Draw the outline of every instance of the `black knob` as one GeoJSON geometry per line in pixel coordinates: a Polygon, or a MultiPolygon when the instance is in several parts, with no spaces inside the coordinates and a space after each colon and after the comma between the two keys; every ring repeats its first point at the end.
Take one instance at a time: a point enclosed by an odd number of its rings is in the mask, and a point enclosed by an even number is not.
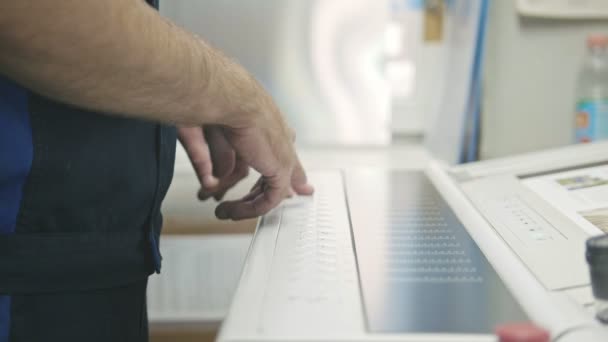
{"type": "Polygon", "coordinates": [[[597,318],[603,322],[608,324],[608,235],[601,235],[587,240],[586,258],[590,268],[591,279],[593,294],[596,300],[597,314],[597,318]]]}

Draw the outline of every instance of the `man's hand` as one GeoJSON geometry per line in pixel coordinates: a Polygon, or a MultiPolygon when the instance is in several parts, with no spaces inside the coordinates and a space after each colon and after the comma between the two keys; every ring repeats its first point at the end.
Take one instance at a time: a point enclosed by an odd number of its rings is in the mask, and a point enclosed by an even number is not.
{"type": "MultiPolygon", "coordinates": [[[[258,216],[267,212],[279,204],[281,200],[293,194],[302,195],[311,195],[314,191],[313,187],[308,183],[306,175],[295,153],[292,142],[294,138],[280,141],[280,135],[273,136],[260,127],[228,130],[227,138],[243,160],[261,174],[260,178],[248,194],[239,200],[235,201],[227,201],[220,204],[216,210],[216,216],[221,219],[231,219],[236,220],[258,216]]],[[[276,130],[271,132],[276,134],[276,130]]]]}
{"type": "Polygon", "coordinates": [[[208,126],[203,129],[202,127],[182,127],[178,129],[178,133],[179,139],[186,151],[201,185],[198,195],[200,200],[206,200],[212,197],[219,202],[223,198],[227,191],[248,175],[249,171],[249,167],[242,159],[237,157],[235,151],[226,139],[222,128],[217,126],[208,126]]]}
{"type": "Polygon", "coordinates": [[[264,214],[292,192],[305,195],[313,192],[298,160],[293,144],[294,138],[281,113],[268,94],[245,69],[200,38],[168,21],[141,0],[67,1],[48,1],[20,0],[16,1],[0,1],[0,73],[33,91],[51,99],[98,112],[199,128],[194,128],[179,132],[201,180],[201,197],[214,196],[218,198],[241,178],[247,167],[253,168],[263,176],[249,194],[240,200],[221,203],[215,212],[219,218],[240,219],[264,214]],[[200,127],[213,127],[204,132],[200,127]]]}
{"type": "MultiPolygon", "coordinates": [[[[308,195],[312,194],[314,190],[307,182],[306,176],[293,150],[291,132],[283,153],[292,158],[290,162],[280,163],[276,156],[277,152],[270,149],[269,145],[256,129],[252,128],[239,130],[216,126],[206,126],[204,129],[200,127],[183,127],[178,129],[180,141],[186,150],[201,185],[198,196],[202,201],[212,197],[220,201],[228,190],[248,175],[249,166],[253,167],[263,175],[247,195],[238,201],[227,201],[219,205],[215,214],[221,219],[232,219],[237,220],[262,215],[274,207],[284,198],[293,194],[308,195]],[[237,149],[244,155],[237,154],[237,149]]],[[[282,123],[281,119],[274,125],[282,123]]]]}

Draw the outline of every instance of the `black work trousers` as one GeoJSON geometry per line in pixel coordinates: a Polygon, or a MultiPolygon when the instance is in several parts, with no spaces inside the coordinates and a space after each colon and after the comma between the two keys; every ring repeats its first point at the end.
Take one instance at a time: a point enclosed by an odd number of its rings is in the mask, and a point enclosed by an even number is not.
{"type": "Polygon", "coordinates": [[[148,342],[148,328],[146,302],[146,295],[147,279],[139,281],[125,286],[113,288],[70,293],[60,293],[17,295],[11,297],[10,323],[9,342],[148,342]]]}

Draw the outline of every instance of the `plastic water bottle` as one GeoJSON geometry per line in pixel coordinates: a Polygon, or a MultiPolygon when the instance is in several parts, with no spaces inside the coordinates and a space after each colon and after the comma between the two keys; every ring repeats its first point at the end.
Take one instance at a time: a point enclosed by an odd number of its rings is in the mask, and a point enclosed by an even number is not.
{"type": "Polygon", "coordinates": [[[588,52],[578,79],[575,130],[575,142],[584,143],[608,138],[608,36],[604,35],[590,35],[587,40],[587,44],[588,52]]]}

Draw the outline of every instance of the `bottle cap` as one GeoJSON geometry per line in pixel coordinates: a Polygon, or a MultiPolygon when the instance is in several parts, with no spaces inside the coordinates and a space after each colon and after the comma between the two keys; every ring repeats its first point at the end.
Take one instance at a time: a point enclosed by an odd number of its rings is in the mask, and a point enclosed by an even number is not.
{"type": "Polygon", "coordinates": [[[499,338],[499,342],[550,342],[550,335],[548,331],[531,323],[512,323],[499,326],[496,330],[496,334],[499,338]]]}
{"type": "Polygon", "coordinates": [[[586,257],[587,261],[591,267],[608,267],[608,234],[604,234],[599,236],[593,237],[588,239],[586,243],[586,257]]]}
{"type": "Polygon", "coordinates": [[[607,47],[608,45],[608,37],[607,35],[597,34],[592,34],[594,35],[589,35],[587,39],[587,46],[590,47],[607,47]]]}
{"type": "Polygon", "coordinates": [[[586,243],[586,258],[590,268],[591,284],[593,294],[596,299],[608,300],[608,235],[604,234],[604,235],[589,238],[586,243]]]}

